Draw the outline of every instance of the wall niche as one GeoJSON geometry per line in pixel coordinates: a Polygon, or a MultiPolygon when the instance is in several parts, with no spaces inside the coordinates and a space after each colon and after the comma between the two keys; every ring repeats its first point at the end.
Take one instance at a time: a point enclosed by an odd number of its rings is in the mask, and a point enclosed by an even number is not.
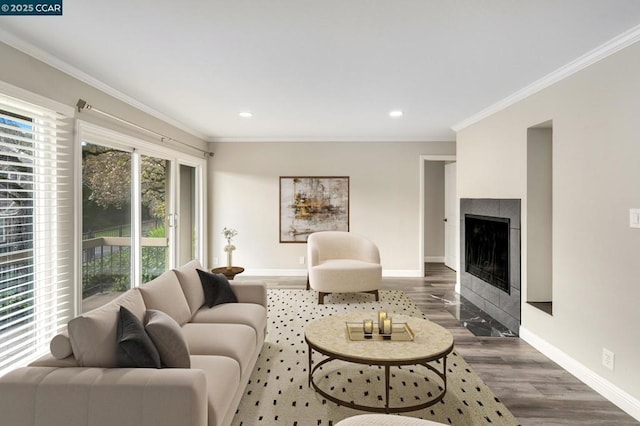
{"type": "Polygon", "coordinates": [[[553,255],[552,238],[553,219],[552,215],[553,203],[553,125],[550,120],[527,129],[527,277],[527,285],[526,300],[528,304],[552,315],[553,310],[552,253],[553,255]]]}

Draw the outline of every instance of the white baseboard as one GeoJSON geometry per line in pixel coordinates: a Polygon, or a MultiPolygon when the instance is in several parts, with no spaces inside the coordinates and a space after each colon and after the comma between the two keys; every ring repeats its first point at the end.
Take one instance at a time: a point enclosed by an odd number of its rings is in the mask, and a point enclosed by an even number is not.
{"type": "Polygon", "coordinates": [[[532,332],[521,326],[519,330],[520,337],[535,348],[596,391],[623,410],[640,422],[640,401],[632,396],[609,381],[597,374],[576,360],[532,332]]]}
{"type": "Polygon", "coordinates": [[[424,262],[433,263],[444,263],[445,259],[444,256],[425,256],[424,258],[424,262]]]}
{"type": "Polygon", "coordinates": [[[423,276],[419,270],[384,270],[383,268],[382,275],[384,277],[388,277],[411,278],[416,277],[418,278],[423,276]]]}
{"type": "Polygon", "coordinates": [[[306,277],[307,273],[307,268],[303,269],[245,269],[242,275],[251,276],[297,276],[306,277]]]}
{"type": "MultiPolygon", "coordinates": [[[[306,277],[307,273],[307,268],[303,269],[245,269],[242,275],[245,276],[295,276],[306,277]]],[[[382,277],[401,277],[405,278],[410,277],[422,277],[420,270],[382,270],[382,277]]]]}

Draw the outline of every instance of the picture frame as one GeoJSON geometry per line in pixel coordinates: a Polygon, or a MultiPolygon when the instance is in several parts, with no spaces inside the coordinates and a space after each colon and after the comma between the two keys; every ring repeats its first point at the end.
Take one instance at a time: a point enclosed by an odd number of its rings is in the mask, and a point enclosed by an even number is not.
{"type": "Polygon", "coordinates": [[[349,176],[280,176],[279,236],[280,243],[306,243],[308,237],[312,232],[327,231],[349,231],[349,176]]]}

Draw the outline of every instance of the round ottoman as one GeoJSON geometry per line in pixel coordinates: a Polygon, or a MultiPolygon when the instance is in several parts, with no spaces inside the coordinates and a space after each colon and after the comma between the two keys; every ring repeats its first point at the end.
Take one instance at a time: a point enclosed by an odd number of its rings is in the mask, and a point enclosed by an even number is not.
{"type": "Polygon", "coordinates": [[[347,418],[335,424],[335,426],[436,426],[443,425],[442,423],[403,416],[379,414],[364,414],[347,418]]]}

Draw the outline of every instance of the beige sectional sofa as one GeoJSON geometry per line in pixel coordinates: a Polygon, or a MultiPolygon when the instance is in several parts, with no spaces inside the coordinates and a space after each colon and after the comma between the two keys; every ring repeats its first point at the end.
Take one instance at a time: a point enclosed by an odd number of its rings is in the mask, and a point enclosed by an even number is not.
{"type": "Polygon", "coordinates": [[[239,302],[208,307],[205,303],[204,293],[196,268],[203,269],[198,261],[192,261],[180,268],[166,272],[154,280],[128,291],[108,304],[72,319],[68,324],[68,332],[57,335],[51,342],[51,354],[25,367],[14,370],[0,378],[0,424],[15,426],[208,426],[230,425],[263,344],[266,332],[267,310],[266,286],[260,282],[229,282],[239,302]],[[120,306],[124,306],[142,321],[147,310],[158,310],[167,314],[180,325],[189,350],[190,368],[117,368],[116,339],[120,306]]]}

